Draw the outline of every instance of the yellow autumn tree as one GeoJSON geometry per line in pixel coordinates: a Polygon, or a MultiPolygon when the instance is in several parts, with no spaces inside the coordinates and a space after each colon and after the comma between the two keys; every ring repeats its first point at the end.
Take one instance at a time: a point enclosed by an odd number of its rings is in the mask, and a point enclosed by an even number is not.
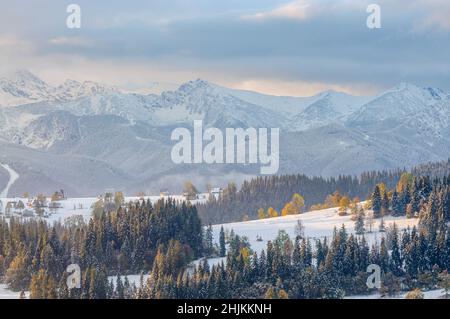
{"type": "Polygon", "coordinates": [[[339,204],[339,215],[342,216],[346,215],[347,214],[347,210],[350,204],[350,199],[346,196],[344,196],[340,199],[339,204]]]}
{"type": "Polygon", "coordinates": [[[410,173],[406,173],[406,172],[402,174],[397,185],[396,189],[398,193],[402,192],[405,188],[412,185],[413,181],[413,175],[410,173]]]}
{"type": "Polygon", "coordinates": [[[269,207],[268,212],[268,214],[269,218],[278,217],[279,215],[279,214],[273,207],[269,207]]]}
{"type": "Polygon", "coordinates": [[[288,202],[284,207],[281,212],[281,216],[292,215],[296,213],[296,210],[292,202],[288,202]]]}
{"type": "Polygon", "coordinates": [[[340,199],[342,198],[341,193],[340,195],[339,191],[336,191],[332,194],[327,196],[325,200],[325,208],[328,208],[335,207],[339,206],[340,199]]]}
{"type": "Polygon", "coordinates": [[[240,255],[241,255],[245,264],[249,264],[250,262],[250,252],[249,248],[246,247],[242,247],[240,251],[240,255]]]}
{"type": "Polygon", "coordinates": [[[258,211],[258,219],[264,219],[268,217],[265,210],[263,208],[259,208],[258,211]]]}
{"type": "Polygon", "coordinates": [[[346,210],[349,206],[350,204],[350,200],[347,196],[343,196],[340,200],[339,202],[339,206],[342,210],[346,210]]]}
{"type": "Polygon", "coordinates": [[[282,216],[298,214],[301,213],[304,206],[304,198],[300,195],[301,194],[295,193],[292,198],[290,202],[286,203],[286,204],[282,210],[281,214],[282,216]]]}
{"type": "Polygon", "coordinates": [[[297,193],[295,193],[292,198],[291,202],[296,212],[293,214],[300,214],[304,208],[305,202],[304,197],[297,193]]]}
{"type": "Polygon", "coordinates": [[[289,297],[288,298],[288,294],[284,289],[280,289],[278,293],[278,299],[288,299],[289,297]]]}
{"type": "Polygon", "coordinates": [[[379,187],[381,197],[382,195],[383,197],[386,192],[386,185],[384,183],[380,183],[376,185],[379,187]]]}
{"type": "Polygon", "coordinates": [[[274,291],[273,287],[270,287],[266,292],[264,298],[267,299],[275,299],[276,295],[275,291],[274,291]]]}

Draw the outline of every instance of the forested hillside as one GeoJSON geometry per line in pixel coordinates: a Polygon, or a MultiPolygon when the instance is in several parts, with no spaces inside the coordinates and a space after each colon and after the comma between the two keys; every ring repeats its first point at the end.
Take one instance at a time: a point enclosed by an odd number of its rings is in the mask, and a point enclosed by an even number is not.
{"type": "Polygon", "coordinates": [[[22,221],[17,218],[12,218],[9,223],[5,218],[0,220],[0,275],[13,291],[30,290],[33,298],[112,298],[114,289],[110,285],[107,276],[151,271],[154,260],[170,253],[170,261],[165,266],[174,273],[180,271],[189,261],[202,256],[202,229],[195,207],[178,204],[171,200],[167,201],[162,200],[154,205],[149,202],[130,203],[127,208],[111,212],[106,211],[98,216],[94,214],[89,223],[85,224],[82,218],[75,217],[63,225],[58,223],[50,227],[47,222],[34,220],[22,221]],[[69,293],[66,284],[66,267],[74,262],[82,268],[82,290],[74,289],[69,293]]]}
{"type": "Polygon", "coordinates": [[[382,274],[379,292],[384,296],[395,296],[402,291],[411,291],[407,298],[412,298],[423,290],[440,288],[448,294],[450,290],[450,276],[448,272],[450,265],[450,230],[448,226],[450,219],[450,175],[441,179],[432,180],[428,177],[407,178],[406,173],[395,187],[381,192],[377,184],[370,197],[374,207],[374,217],[379,220],[388,215],[403,216],[413,213],[409,218],[419,218],[418,226],[401,230],[394,224],[378,242],[369,245],[364,236],[364,231],[358,234],[352,234],[343,226],[339,229],[335,229],[331,240],[303,238],[298,235],[293,240],[282,230],[277,237],[267,243],[267,248],[261,252],[253,251],[246,238],[235,235],[230,236],[226,262],[210,266],[206,261],[198,266],[193,273],[183,272],[175,279],[165,267],[158,268],[156,272],[152,272],[146,284],[128,297],[151,298],[265,298],[269,299],[298,298],[340,298],[354,294],[365,294],[378,290],[369,288],[366,284],[368,265],[376,265],[380,267],[382,274]],[[380,198],[387,199],[384,204],[380,198]]]}
{"type": "MultiPolygon", "coordinates": [[[[340,176],[336,178],[310,177],[303,175],[288,175],[264,177],[258,177],[244,182],[239,189],[231,182],[218,200],[213,199],[205,204],[198,205],[198,212],[204,224],[214,224],[237,221],[241,221],[246,218],[253,219],[258,218],[258,212],[260,208],[267,210],[271,207],[280,212],[296,193],[301,194],[305,201],[305,210],[315,204],[323,203],[328,195],[338,192],[342,195],[346,195],[351,199],[355,198],[366,199],[371,193],[377,184],[384,183],[389,189],[396,185],[405,169],[399,169],[392,171],[375,171],[363,173],[359,176],[340,176]]],[[[442,177],[450,174],[450,160],[441,162],[424,164],[410,170],[414,176],[442,177]]]]}
{"type": "MultiPolygon", "coordinates": [[[[381,183],[370,190],[368,205],[373,213],[371,218],[381,220],[388,215],[419,219],[417,226],[401,230],[395,226],[385,230],[386,235],[370,245],[365,238],[364,222],[355,227],[356,233],[349,232],[344,226],[335,230],[332,238],[310,238],[299,235],[292,239],[282,230],[274,240],[269,240],[264,251],[253,251],[247,237],[221,231],[218,246],[212,242],[211,226],[203,230],[195,207],[179,202],[161,200],[154,205],[149,202],[137,201],[111,211],[97,211],[88,224],[75,217],[62,224],[49,225],[45,221],[12,219],[8,222],[4,219],[0,220],[0,277],[14,291],[30,291],[30,298],[79,298],[88,299],[111,298],[341,298],[346,295],[371,293],[371,289],[366,286],[367,268],[370,264],[378,265],[382,272],[382,285],[380,290],[383,294],[394,295],[401,291],[442,288],[450,291],[450,277],[448,273],[450,258],[450,175],[442,178],[423,176],[414,176],[410,173],[402,173],[397,182],[389,187],[381,183]],[[76,262],[82,270],[81,288],[67,289],[65,266],[76,262]],[[189,262],[200,257],[225,257],[226,262],[210,266],[206,260],[194,269],[188,267],[189,262]],[[127,274],[148,274],[147,279],[136,285],[120,279],[127,274]],[[107,276],[117,276],[115,283],[107,276]]],[[[358,203],[355,218],[356,225],[369,212],[358,203]]]]}

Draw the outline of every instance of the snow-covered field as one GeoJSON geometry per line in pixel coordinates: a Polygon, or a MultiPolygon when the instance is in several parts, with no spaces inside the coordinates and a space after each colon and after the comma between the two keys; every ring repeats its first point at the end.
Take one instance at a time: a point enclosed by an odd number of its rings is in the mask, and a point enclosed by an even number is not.
{"type": "MultiPolygon", "coordinates": [[[[92,206],[99,199],[94,197],[95,198],[68,198],[67,200],[61,201],[63,207],[54,214],[49,217],[48,220],[51,223],[55,221],[59,221],[63,222],[65,218],[75,215],[82,215],[87,222],[91,216],[92,206]]],[[[156,203],[162,197],[158,196],[143,196],[146,202],[148,198],[152,203],[156,203]]],[[[125,202],[134,201],[138,201],[141,197],[125,197],[125,202]]],[[[180,195],[174,195],[169,197],[180,201],[184,201],[184,197],[180,195]]],[[[193,200],[192,203],[194,204],[202,200],[193,200]]]]}
{"type": "MultiPolygon", "coordinates": [[[[20,292],[14,292],[8,289],[6,284],[0,284],[0,300],[3,299],[20,299],[20,292]]],[[[28,297],[28,293],[26,291],[25,296],[28,297]]]]}
{"type": "MultiPolygon", "coordinates": [[[[355,222],[351,220],[351,215],[339,216],[336,208],[327,209],[308,212],[301,214],[242,222],[213,225],[213,233],[214,241],[218,244],[220,231],[222,225],[226,232],[233,230],[238,236],[245,236],[249,239],[252,249],[258,252],[266,248],[267,242],[276,238],[280,230],[285,230],[292,240],[295,238],[295,228],[298,220],[301,220],[304,227],[305,236],[314,239],[328,237],[332,236],[334,227],[339,228],[344,224],[348,232],[354,232],[354,226],[355,222]],[[257,236],[261,237],[263,241],[257,241],[257,236]]],[[[388,216],[384,218],[385,228],[387,228],[395,223],[401,231],[409,226],[412,227],[417,224],[418,219],[408,219],[405,217],[396,217],[388,216]]],[[[375,220],[375,223],[372,228],[372,233],[367,233],[364,235],[369,245],[380,239],[385,234],[378,231],[379,220],[375,220]]]]}
{"type": "MultiPolygon", "coordinates": [[[[87,197],[83,198],[68,198],[64,200],[59,201],[62,207],[58,209],[47,218],[44,218],[50,223],[58,221],[63,222],[67,218],[75,215],[79,215],[83,216],[84,220],[88,221],[91,216],[93,204],[98,201],[98,197],[87,197]]],[[[0,200],[3,205],[3,211],[9,201],[18,201],[20,200],[25,203],[29,200],[23,198],[7,198],[0,195],[0,200]]],[[[151,203],[155,203],[163,197],[159,196],[144,196],[144,200],[150,199],[151,203]]],[[[184,201],[186,199],[181,195],[172,195],[164,198],[167,198],[169,197],[176,200],[180,201],[184,201]]],[[[125,202],[136,201],[142,197],[125,197],[125,202]]],[[[198,199],[194,200],[190,200],[192,204],[195,204],[206,201],[206,199],[198,199]]],[[[205,196],[199,196],[202,198],[205,196]]]]}
{"type": "MultiPolygon", "coordinates": [[[[343,299],[405,299],[407,292],[403,292],[396,296],[390,296],[382,297],[379,293],[367,295],[358,295],[348,296],[343,299]]],[[[445,291],[441,289],[437,289],[433,290],[427,291],[422,291],[424,296],[424,299],[440,299],[444,297],[445,293],[445,291]]]]}

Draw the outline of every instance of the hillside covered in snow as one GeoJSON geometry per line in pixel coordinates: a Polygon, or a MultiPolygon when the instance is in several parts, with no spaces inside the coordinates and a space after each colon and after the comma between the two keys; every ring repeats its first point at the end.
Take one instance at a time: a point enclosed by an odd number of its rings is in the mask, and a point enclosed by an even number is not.
{"type": "MultiPolygon", "coordinates": [[[[20,71],[11,76],[0,78],[0,163],[7,165],[20,176],[10,187],[8,195],[18,195],[25,191],[50,192],[61,187],[74,196],[87,196],[103,192],[107,188],[119,189],[131,193],[142,191],[157,191],[161,188],[175,187],[188,179],[195,179],[199,185],[226,183],[231,180],[239,182],[248,177],[259,174],[259,165],[177,165],[171,161],[170,152],[174,142],[169,139],[174,127],[191,127],[194,120],[203,120],[204,127],[280,128],[280,173],[303,173],[309,175],[334,176],[341,174],[357,174],[366,170],[378,170],[407,167],[423,162],[447,159],[450,155],[450,94],[436,88],[421,88],[412,84],[402,83],[375,96],[360,97],[332,91],[328,91],[309,97],[270,96],[254,92],[229,89],[200,79],[182,84],[178,89],[155,94],[126,93],[117,88],[88,81],[81,82],[69,80],[57,86],[51,86],[29,71],[20,71]]],[[[8,171],[0,167],[0,189],[4,189],[9,181],[8,171]]]]}

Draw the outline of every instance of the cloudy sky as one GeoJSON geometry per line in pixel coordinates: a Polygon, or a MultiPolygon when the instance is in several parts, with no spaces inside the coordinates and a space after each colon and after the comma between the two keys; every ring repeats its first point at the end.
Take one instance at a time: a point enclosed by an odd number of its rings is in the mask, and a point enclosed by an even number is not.
{"type": "Polygon", "coordinates": [[[41,0],[37,3],[23,0],[0,0],[0,73],[7,73],[14,69],[28,69],[54,85],[67,79],[92,80],[134,89],[144,88],[152,82],[179,83],[192,79],[201,78],[230,87],[254,90],[272,94],[306,96],[328,88],[358,94],[371,94],[405,81],[422,86],[435,86],[450,91],[450,0],[207,0],[153,0],[143,1],[41,0]],[[66,28],[66,8],[71,2],[81,6],[81,29],[66,28]],[[372,2],[381,6],[381,29],[370,29],[366,27],[367,7],[372,2]]]}

